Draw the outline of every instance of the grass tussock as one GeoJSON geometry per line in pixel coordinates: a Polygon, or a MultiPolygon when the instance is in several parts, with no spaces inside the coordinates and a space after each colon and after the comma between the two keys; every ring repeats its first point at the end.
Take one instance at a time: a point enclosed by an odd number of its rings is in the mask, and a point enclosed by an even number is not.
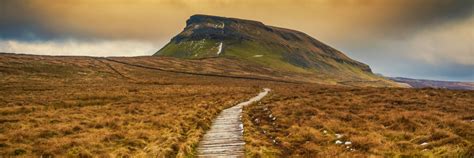
{"type": "Polygon", "coordinates": [[[254,96],[264,87],[273,89],[261,102],[245,107],[243,115],[246,153],[249,157],[467,157],[473,157],[474,130],[474,93],[470,91],[458,91],[426,89],[368,88],[354,88],[308,84],[289,84],[262,80],[196,75],[189,73],[229,75],[300,81],[311,77],[279,72],[230,59],[217,58],[197,60],[180,60],[168,58],[139,57],[133,58],[112,58],[116,61],[101,58],[81,57],[58,57],[0,54],[0,157],[194,157],[197,144],[220,111],[254,96]],[[185,71],[188,73],[177,73],[172,71],[185,71]],[[131,64],[119,63],[125,61],[131,64]]]}
{"type": "Polygon", "coordinates": [[[258,92],[261,88],[250,86],[241,86],[239,80],[211,77],[178,74],[137,68],[100,59],[77,57],[42,57],[38,61],[36,56],[1,56],[0,61],[0,157],[22,156],[27,157],[46,157],[50,156],[69,157],[186,157],[193,156],[195,148],[201,137],[210,126],[212,120],[221,110],[236,104],[251,97],[258,92]]]}
{"type": "Polygon", "coordinates": [[[299,87],[275,87],[271,96],[263,99],[261,103],[246,108],[244,117],[246,130],[245,135],[247,155],[253,157],[355,157],[364,157],[368,156],[379,157],[402,157],[406,156],[425,157],[438,157],[442,156],[455,157],[473,157],[474,125],[472,121],[474,110],[474,91],[460,91],[429,89],[366,88],[350,88],[313,86],[299,87]]]}

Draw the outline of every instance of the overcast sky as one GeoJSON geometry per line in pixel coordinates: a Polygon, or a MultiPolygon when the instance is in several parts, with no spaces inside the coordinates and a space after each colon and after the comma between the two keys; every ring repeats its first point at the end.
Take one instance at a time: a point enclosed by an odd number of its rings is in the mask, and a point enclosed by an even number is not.
{"type": "Polygon", "coordinates": [[[474,81],[474,0],[468,0],[0,0],[0,52],[57,55],[126,56],[151,55],[159,49],[184,28],[186,20],[193,14],[207,14],[256,20],[270,25],[299,30],[342,51],[352,58],[370,65],[374,72],[392,76],[445,80],[474,81]]]}

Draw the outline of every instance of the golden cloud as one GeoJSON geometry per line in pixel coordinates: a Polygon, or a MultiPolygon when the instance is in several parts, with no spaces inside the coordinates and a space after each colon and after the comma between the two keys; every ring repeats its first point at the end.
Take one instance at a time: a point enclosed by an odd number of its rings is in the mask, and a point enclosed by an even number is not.
{"type": "Polygon", "coordinates": [[[402,32],[410,33],[419,27],[436,23],[440,20],[448,20],[473,14],[469,6],[473,1],[455,0],[420,0],[416,1],[408,0],[387,1],[367,0],[262,0],[133,0],[66,0],[62,1],[50,0],[27,0],[21,1],[7,0],[1,2],[5,13],[2,20],[13,21],[20,19],[31,22],[50,34],[105,38],[161,39],[171,37],[180,31],[184,26],[186,18],[194,14],[207,14],[257,20],[272,25],[296,29],[325,40],[334,41],[341,39],[350,40],[364,36],[370,37],[375,36],[384,36],[388,34],[398,35],[402,32]]]}

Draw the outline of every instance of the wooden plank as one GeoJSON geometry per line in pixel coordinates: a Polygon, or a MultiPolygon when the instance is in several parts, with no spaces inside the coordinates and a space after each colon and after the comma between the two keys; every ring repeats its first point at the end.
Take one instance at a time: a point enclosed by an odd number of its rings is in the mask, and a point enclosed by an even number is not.
{"type": "Polygon", "coordinates": [[[197,157],[244,157],[244,147],[245,143],[243,139],[243,126],[241,118],[242,108],[247,105],[260,100],[267,95],[270,89],[265,88],[263,92],[259,93],[257,96],[230,108],[223,110],[213,122],[210,129],[204,136],[198,146],[197,151],[198,152],[197,157]]]}

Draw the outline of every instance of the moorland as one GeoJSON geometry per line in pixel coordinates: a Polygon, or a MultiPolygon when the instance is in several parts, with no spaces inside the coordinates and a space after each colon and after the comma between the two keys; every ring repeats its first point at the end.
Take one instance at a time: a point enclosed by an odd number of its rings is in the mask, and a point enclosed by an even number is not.
{"type": "Polygon", "coordinates": [[[0,155],[5,157],[16,156],[37,157],[41,156],[78,157],[191,157],[196,154],[195,147],[220,111],[254,96],[263,88],[273,89],[261,102],[244,107],[244,134],[246,155],[252,157],[320,156],[325,157],[345,156],[376,157],[408,156],[433,157],[443,156],[466,157],[472,156],[474,137],[474,92],[459,90],[369,87],[346,85],[327,85],[293,80],[289,77],[277,77],[273,75],[292,76],[234,59],[218,58],[191,60],[180,60],[164,57],[148,57],[118,58],[42,56],[31,55],[0,54],[0,155]]]}

